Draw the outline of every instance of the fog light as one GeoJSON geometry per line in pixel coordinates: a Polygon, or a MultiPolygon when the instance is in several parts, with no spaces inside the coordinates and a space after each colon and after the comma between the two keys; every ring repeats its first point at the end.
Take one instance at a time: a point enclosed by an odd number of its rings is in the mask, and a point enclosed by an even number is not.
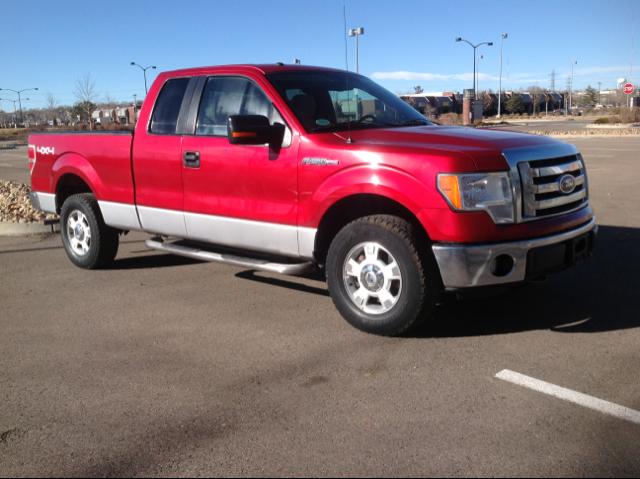
{"type": "Polygon", "coordinates": [[[505,276],[512,272],[514,265],[514,259],[510,255],[502,254],[493,259],[491,271],[494,276],[502,277],[505,276]]]}

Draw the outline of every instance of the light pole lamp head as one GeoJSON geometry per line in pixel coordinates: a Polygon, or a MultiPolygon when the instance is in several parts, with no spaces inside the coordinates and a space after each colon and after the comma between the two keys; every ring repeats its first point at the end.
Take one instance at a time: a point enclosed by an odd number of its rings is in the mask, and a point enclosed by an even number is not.
{"type": "Polygon", "coordinates": [[[488,42],[487,45],[489,46],[493,46],[493,42],[488,42]]]}
{"type": "Polygon", "coordinates": [[[156,69],[156,66],[155,65],[150,68],[155,69],[156,69]]]}
{"type": "Polygon", "coordinates": [[[462,37],[456,37],[455,40],[455,42],[460,42],[462,41],[462,37]]]}
{"type": "Polygon", "coordinates": [[[135,62],[132,61],[131,63],[130,61],[130,65],[133,66],[135,65],[135,62]]]}
{"type": "Polygon", "coordinates": [[[508,37],[508,33],[502,33],[501,36],[502,39],[507,39],[508,37]]]}

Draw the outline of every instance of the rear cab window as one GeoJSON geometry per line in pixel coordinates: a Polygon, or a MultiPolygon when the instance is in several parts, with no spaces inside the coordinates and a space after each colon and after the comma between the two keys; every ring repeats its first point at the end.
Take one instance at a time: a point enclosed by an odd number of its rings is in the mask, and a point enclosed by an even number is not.
{"type": "Polygon", "coordinates": [[[176,134],[178,120],[183,100],[190,78],[178,78],[168,80],[163,86],[159,94],[155,104],[149,130],[152,134],[168,135],[172,135],[176,134]]]}

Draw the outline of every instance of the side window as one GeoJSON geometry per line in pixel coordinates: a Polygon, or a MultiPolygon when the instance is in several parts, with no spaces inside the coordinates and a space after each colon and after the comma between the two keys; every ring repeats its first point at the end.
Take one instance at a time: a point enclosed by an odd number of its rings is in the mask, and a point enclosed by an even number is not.
{"type": "Polygon", "coordinates": [[[168,80],[164,85],[157,98],[152,117],[150,128],[150,133],[169,135],[175,134],[179,114],[185,91],[189,82],[189,78],[180,78],[178,79],[168,80]]]}
{"type": "Polygon", "coordinates": [[[279,113],[261,89],[250,80],[240,77],[210,77],[207,81],[202,96],[197,119],[196,130],[196,135],[227,136],[227,122],[230,115],[262,115],[267,117],[273,125],[274,122],[285,124],[279,113]]]}

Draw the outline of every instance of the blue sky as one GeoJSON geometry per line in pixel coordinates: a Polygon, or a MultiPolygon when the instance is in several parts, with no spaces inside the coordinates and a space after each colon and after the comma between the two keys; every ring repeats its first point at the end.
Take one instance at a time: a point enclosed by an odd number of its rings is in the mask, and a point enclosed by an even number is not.
{"type": "MultiPolygon", "coordinates": [[[[32,100],[23,107],[44,107],[48,91],[62,104],[73,104],[75,81],[90,72],[102,101],[107,95],[118,100],[130,100],[134,94],[144,97],[143,72],[129,65],[131,60],[163,70],[194,66],[236,63],[290,62],[297,57],[304,63],[344,68],[343,0],[195,1],[57,1],[8,1],[1,3],[3,34],[0,46],[0,87],[18,89],[36,86],[41,90],[24,94],[32,100]]],[[[640,0],[441,1],[421,0],[346,0],[348,27],[364,26],[366,30],[360,44],[360,70],[394,92],[408,91],[418,83],[428,91],[461,90],[471,86],[472,50],[468,45],[453,42],[460,35],[474,42],[494,41],[494,46],[479,50],[485,57],[479,62],[479,88],[497,88],[500,32],[509,32],[504,44],[504,88],[520,88],[535,84],[548,87],[550,71],[557,70],[556,86],[564,88],[572,60],[576,58],[574,88],[601,83],[603,88],[614,87],[617,78],[629,76],[632,64],[635,80],[640,80],[640,0]]],[[[354,69],[354,42],[349,38],[350,67],[354,69]]],[[[11,103],[1,102],[1,109],[12,109],[11,103]]],[[[12,93],[0,91],[3,99],[12,93]]]]}

